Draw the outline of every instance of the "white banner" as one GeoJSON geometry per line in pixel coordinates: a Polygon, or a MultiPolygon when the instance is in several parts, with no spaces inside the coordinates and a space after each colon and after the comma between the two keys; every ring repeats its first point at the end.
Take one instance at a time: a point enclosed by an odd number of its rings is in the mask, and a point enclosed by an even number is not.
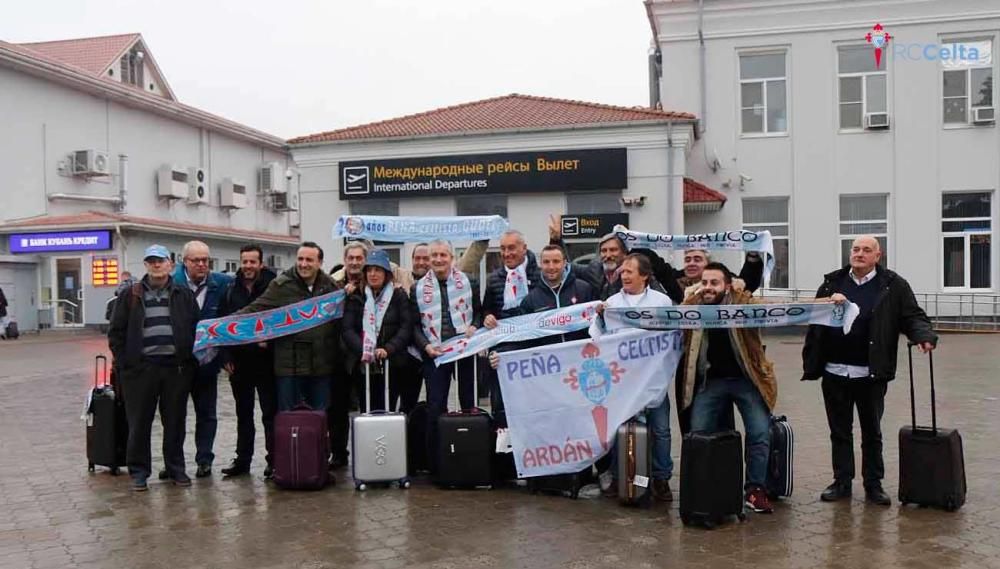
{"type": "Polygon", "coordinates": [[[633,330],[604,336],[598,340],[582,340],[538,348],[501,353],[498,372],[518,477],[525,477],[576,472],[592,464],[609,450],[618,427],[648,406],[662,400],[671,384],[682,349],[682,334],[676,331],[662,332],[633,330]]]}
{"type": "Polygon", "coordinates": [[[709,304],[705,305],[681,305],[665,307],[633,308],[609,308],[605,310],[604,316],[607,327],[613,329],[628,327],[657,330],[708,328],[752,328],[815,324],[841,328],[845,334],[849,333],[854,321],[861,311],[855,303],[836,304],[828,302],[822,303],[758,304],[736,305],[709,304]]]}
{"type": "Polygon", "coordinates": [[[473,241],[498,237],[509,228],[508,222],[498,215],[486,216],[411,217],[400,216],[345,215],[339,217],[333,231],[333,237],[365,238],[376,240],[395,242],[425,242],[441,239],[456,241],[473,241]]]}

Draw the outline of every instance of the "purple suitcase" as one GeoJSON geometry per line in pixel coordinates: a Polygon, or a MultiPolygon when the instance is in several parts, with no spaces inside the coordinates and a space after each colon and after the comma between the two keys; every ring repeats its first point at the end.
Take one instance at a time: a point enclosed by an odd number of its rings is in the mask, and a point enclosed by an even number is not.
{"type": "Polygon", "coordinates": [[[328,469],[329,443],[326,412],[313,410],[305,405],[300,405],[292,410],[280,412],[276,415],[274,427],[274,481],[279,487],[287,489],[316,490],[324,488],[328,482],[328,469]]]}

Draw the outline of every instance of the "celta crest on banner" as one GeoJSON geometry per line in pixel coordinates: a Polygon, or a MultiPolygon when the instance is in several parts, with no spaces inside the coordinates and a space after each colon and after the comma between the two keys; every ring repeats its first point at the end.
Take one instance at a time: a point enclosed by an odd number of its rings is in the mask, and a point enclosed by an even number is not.
{"type": "Polygon", "coordinates": [[[609,445],[607,422],[607,408],[603,404],[610,392],[612,385],[620,382],[623,375],[627,370],[614,360],[609,364],[600,358],[600,349],[596,344],[588,342],[580,352],[584,359],[580,366],[580,371],[578,375],[576,368],[571,368],[563,381],[570,386],[572,390],[577,390],[587,398],[594,406],[592,413],[596,430],[603,448],[606,452],[609,445]]]}

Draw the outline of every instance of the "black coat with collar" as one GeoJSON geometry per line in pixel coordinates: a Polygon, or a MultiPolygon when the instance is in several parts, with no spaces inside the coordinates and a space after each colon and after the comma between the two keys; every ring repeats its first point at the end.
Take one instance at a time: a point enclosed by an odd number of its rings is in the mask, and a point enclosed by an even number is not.
{"type": "MultiPolygon", "coordinates": [[[[519,308],[504,309],[504,290],[506,285],[507,271],[505,266],[501,266],[490,273],[487,278],[486,288],[482,303],[483,315],[492,315],[498,319],[507,318],[521,314],[519,308]]],[[[528,291],[532,290],[542,282],[542,277],[534,254],[528,250],[527,255],[526,275],[528,282],[528,291]]]]}
{"type": "MultiPolygon", "coordinates": [[[[388,352],[390,361],[393,366],[404,366],[407,362],[407,348],[411,343],[416,314],[411,309],[409,296],[406,291],[400,288],[393,288],[393,292],[377,336],[376,347],[384,349],[388,352]]],[[[364,291],[352,294],[346,299],[342,337],[346,349],[345,362],[347,369],[352,370],[360,361],[362,353],[363,322],[365,298],[364,291]]],[[[390,282],[385,286],[393,286],[390,282]]]]}

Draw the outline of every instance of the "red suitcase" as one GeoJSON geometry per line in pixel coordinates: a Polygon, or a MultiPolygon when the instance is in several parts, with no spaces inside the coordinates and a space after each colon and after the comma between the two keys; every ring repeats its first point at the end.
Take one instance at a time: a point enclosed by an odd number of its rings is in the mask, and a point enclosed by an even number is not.
{"type": "Polygon", "coordinates": [[[330,446],[327,427],[326,412],[313,410],[306,405],[302,404],[291,410],[277,413],[274,426],[274,467],[273,480],[279,487],[287,489],[312,490],[322,489],[327,485],[329,477],[327,460],[330,446]]]}

